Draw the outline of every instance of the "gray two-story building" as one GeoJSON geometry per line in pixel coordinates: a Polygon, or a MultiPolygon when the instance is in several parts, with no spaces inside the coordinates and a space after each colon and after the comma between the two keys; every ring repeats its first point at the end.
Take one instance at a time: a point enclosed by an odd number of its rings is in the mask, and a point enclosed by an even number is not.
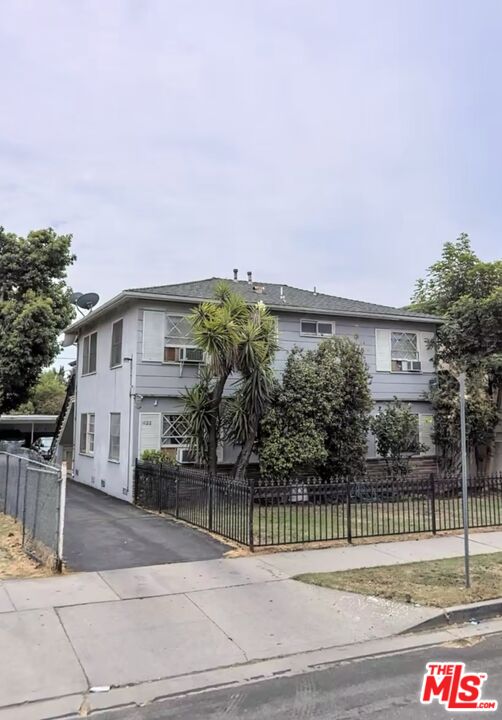
{"type": "MultiPolygon", "coordinates": [[[[190,460],[181,396],[186,387],[197,381],[204,354],[192,342],[187,316],[196,303],[213,298],[219,278],[163,286],[125,290],[66,329],[66,343],[75,342],[78,347],[73,410],[74,446],[73,470],[75,479],[98,488],[112,495],[131,500],[135,460],[147,449],[163,449],[182,462],[190,460]]],[[[376,410],[395,396],[411,404],[419,419],[420,439],[428,448],[426,455],[435,454],[431,439],[432,413],[424,395],[435,370],[429,345],[440,318],[391,307],[347,299],[283,285],[253,281],[250,272],[247,280],[238,280],[234,271],[233,288],[251,303],[263,301],[277,319],[280,349],[276,357],[277,372],[282,373],[289,351],[295,346],[311,348],[325,338],[337,335],[351,338],[363,347],[372,380],[371,387],[376,410]]],[[[235,460],[236,447],[222,446],[219,461],[226,463],[235,460]]],[[[371,436],[368,443],[368,457],[375,457],[375,446],[371,436]]]]}

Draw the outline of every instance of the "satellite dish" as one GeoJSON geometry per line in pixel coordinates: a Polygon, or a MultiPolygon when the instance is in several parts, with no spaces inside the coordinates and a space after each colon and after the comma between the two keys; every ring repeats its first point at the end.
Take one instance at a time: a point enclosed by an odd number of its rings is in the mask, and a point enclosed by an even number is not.
{"type": "Polygon", "coordinates": [[[68,347],[74,344],[76,337],[76,335],[72,334],[65,334],[62,344],[63,347],[68,347]]]}
{"type": "Polygon", "coordinates": [[[99,301],[99,294],[90,292],[92,293],[87,293],[80,295],[76,301],[76,304],[79,308],[88,310],[90,311],[99,301]]]}
{"type": "Polygon", "coordinates": [[[73,304],[77,304],[78,299],[82,296],[83,293],[79,292],[73,292],[71,296],[71,303],[73,304]]]}

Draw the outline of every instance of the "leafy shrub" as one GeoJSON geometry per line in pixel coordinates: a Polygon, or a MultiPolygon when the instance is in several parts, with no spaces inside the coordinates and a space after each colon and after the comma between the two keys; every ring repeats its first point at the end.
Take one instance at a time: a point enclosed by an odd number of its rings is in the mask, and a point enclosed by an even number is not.
{"type": "Polygon", "coordinates": [[[178,465],[177,464],[176,460],[169,454],[162,450],[155,450],[152,449],[148,450],[144,450],[141,456],[141,460],[144,462],[148,462],[154,464],[178,465]]]}
{"type": "Polygon", "coordinates": [[[389,472],[394,475],[407,475],[409,468],[409,463],[411,456],[420,454],[429,448],[419,442],[419,431],[418,416],[412,412],[411,407],[396,398],[374,417],[370,420],[370,427],[376,439],[377,451],[380,456],[384,458],[389,472]]]}

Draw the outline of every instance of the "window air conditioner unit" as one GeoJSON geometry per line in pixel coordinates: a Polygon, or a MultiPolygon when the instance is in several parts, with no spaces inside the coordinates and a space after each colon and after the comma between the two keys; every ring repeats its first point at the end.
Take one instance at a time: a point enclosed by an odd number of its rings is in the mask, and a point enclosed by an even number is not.
{"type": "Polygon", "coordinates": [[[402,361],[402,369],[409,372],[420,372],[421,370],[421,362],[418,360],[410,361],[412,360],[408,360],[406,361],[402,361]]]}
{"type": "Polygon", "coordinates": [[[195,463],[195,455],[193,451],[189,448],[177,448],[176,455],[176,459],[178,463],[183,464],[191,463],[195,463]]]}
{"type": "Polygon", "coordinates": [[[185,363],[195,363],[199,364],[204,362],[204,355],[203,351],[199,348],[189,347],[179,347],[179,361],[185,363]]]}

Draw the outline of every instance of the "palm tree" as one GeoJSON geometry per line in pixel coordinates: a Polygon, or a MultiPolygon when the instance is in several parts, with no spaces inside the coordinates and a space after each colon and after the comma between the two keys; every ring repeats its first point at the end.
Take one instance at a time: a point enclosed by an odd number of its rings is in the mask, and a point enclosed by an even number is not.
{"type": "Polygon", "coordinates": [[[203,371],[199,383],[184,394],[185,405],[192,447],[200,460],[207,464],[211,473],[217,473],[217,446],[221,434],[228,440],[239,443],[242,447],[234,468],[234,475],[241,478],[244,473],[256,439],[259,423],[269,401],[273,381],[272,362],[277,349],[276,324],[261,301],[252,307],[226,283],[221,283],[216,289],[215,300],[201,303],[193,312],[191,317],[194,341],[204,351],[207,358],[207,366],[203,371]],[[223,397],[226,385],[232,373],[239,373],[240,377],[232,384],[236,391],[234,396],[224,402],[223,397]]]}

